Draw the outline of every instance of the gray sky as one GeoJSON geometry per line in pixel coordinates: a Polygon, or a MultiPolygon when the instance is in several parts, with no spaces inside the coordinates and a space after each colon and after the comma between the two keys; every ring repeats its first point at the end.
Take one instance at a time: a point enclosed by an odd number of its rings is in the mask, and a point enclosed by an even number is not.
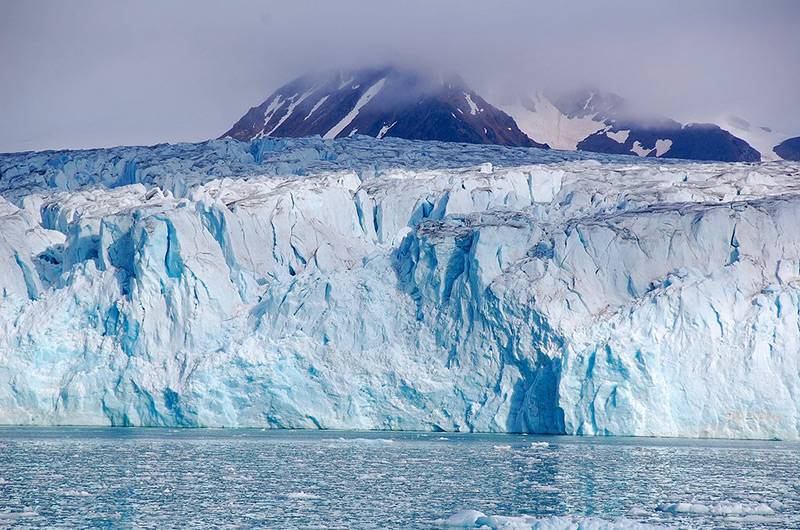
{"type": "Polygon", "coordinates": [[[295,76],[320,68],[370,66],[387,62],[457,71],[479,92],[498,89],[521,89],[590,83],[632,99],[638,105],[683,121],[706,121],[723,112],[733,112],[755,123],[800,136],[800,0],[704,0],[396,1],[216,1],[0,0],[0,152],[52,148],[75,148],[203,140],[220,135],[250,108],[295,76]]]}

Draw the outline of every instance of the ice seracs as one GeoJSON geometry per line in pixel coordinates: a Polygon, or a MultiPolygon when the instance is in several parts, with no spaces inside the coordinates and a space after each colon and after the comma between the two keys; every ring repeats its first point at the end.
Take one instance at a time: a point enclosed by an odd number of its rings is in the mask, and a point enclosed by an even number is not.
{"type": "Polygon", "coordinates": [[[0,422],[10,424],[165,425],[471,431],[525,431],[575,434],[797,439],[800,431],[799,329],[800,321],[800,165],[784,162],[753,164],[693,163],[530,149],[358,137],[353,139],[265,139],[247,143],[230,140],[156,147],[0,155],[0,422]]]}

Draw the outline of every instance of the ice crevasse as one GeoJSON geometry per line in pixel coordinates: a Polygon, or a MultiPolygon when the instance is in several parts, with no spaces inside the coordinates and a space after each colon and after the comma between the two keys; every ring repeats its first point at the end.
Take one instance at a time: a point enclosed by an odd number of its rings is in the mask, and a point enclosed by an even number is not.
{"type": "Polygon", "coordinates": [[[318,139],[226,141],[156,147],[0,155],[0,375],[0,424],[148,425],[524,432],[609,435],[798,439],[800,424],[800,165],[786,162],[747,164],[670,162],[521,149],[357,138],[331,141],[318,139]]]}

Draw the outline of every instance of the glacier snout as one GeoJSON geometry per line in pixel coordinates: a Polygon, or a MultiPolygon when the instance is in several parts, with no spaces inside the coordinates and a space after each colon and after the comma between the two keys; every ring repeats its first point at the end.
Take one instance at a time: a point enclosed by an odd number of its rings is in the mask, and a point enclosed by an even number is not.
{"type": "Polygon", "coordinates": [[[582,160],[579,155],[437,145],[437,163],[428,162],[413,141],[383,140],[400,161],[396,167],[384,166],[387,155],[365,140],[308,140],[247,144],[227,140],[199,146],[136,148],[134,161],[125,149],[63,154],[53,163],[45,154],[2,155],[0,169],[17,183],[0,203],[0,327],[0,423],[220,426],[540,432],[591,435],[695,436],[796,439],[800,433],[800,232],[799,167],[788,163],[742,164],[630,163],[629,159],[582,160]]]}

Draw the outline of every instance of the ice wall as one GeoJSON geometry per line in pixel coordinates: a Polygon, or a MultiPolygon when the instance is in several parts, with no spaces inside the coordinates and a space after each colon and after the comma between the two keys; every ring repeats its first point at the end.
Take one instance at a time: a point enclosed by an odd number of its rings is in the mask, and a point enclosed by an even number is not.
{"type": "Polygon", "coordinates": [[[204,144],[73,152],[0,155],[0,266],[0,423],[150,425],[546,432],[595,435],[700,436],[797,439],[800,432],[800,290],[800,166],[789,163],[743,164],[651,163],[611,157],[593,159],[574,153],[401,141],[272,139],[251,144],[223,140],[204,144]]]}

